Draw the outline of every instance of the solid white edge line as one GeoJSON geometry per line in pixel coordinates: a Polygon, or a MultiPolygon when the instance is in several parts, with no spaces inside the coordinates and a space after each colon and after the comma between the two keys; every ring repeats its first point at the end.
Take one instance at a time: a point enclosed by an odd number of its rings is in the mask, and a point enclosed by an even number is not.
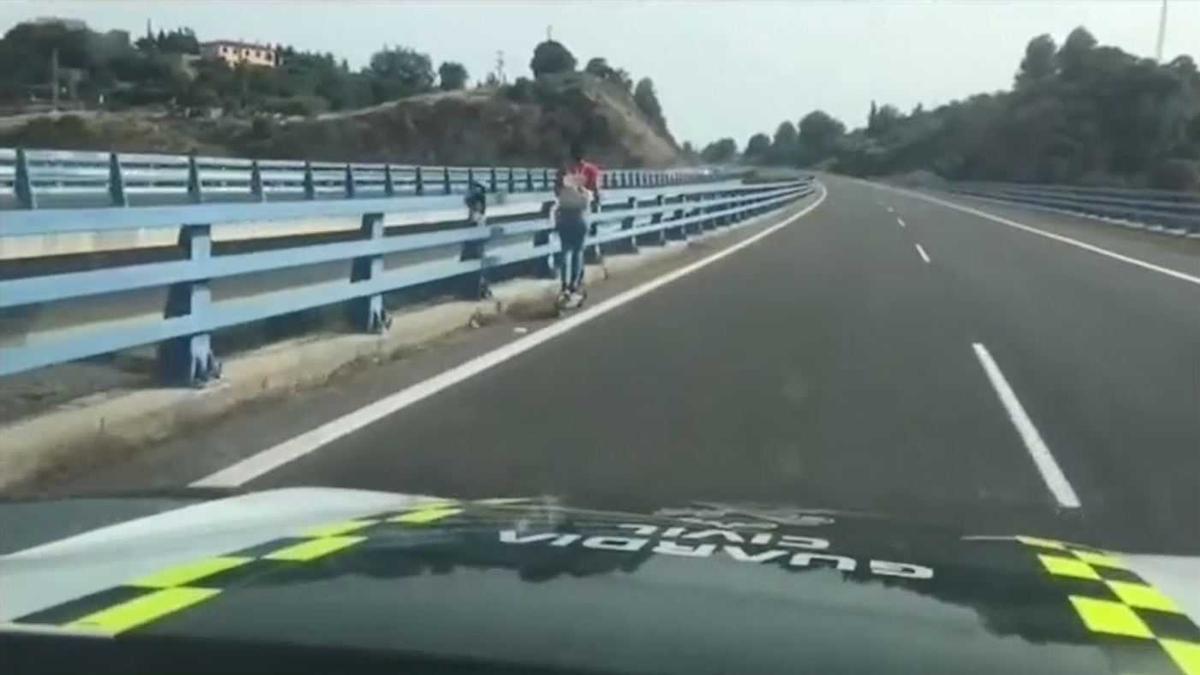
{"type": "Polygon", "coordinates": [[[900,227],[906,227],[906,223],[905,222],[902,218],[898,217],[896,219],[900,227]]]}
{"type": "Polygon", "coordinates": [[[816,201],[785,220],[707,257],[632,288],[595,305],[422,381],[276,445],[261,451],[226,468],[191,483],[191,487],[236,487],[310,453],[325,445],[514,357],[657,289],[734,253],[770,235],[806,215],[822,204],[828,193],[824,185],[818,182],[821,193],[816,201]]]}
{"type": "Polygon", "coordinates": [[[1059,466],[1000,369],[984,345],[980,343],[973,343],[973,349],[987,376],[1023,441],[1046,485],[1059,504],[1066,508],[1079,508],[1081,504],[1077,495],[1059,466]]]}
{"type": "Polygon", "coordinates": [[[931,263],[931,259],[921,245],[919,243],[914,245],[920,256],[926,264],[931,263]]]}
{"type": "Polygon", "coordinates": [[[1085,250],[1110,258],[1194,284],[1200,285],[1200,277],[1195,276],[1122,254],[1062,235],[1046,231],[1000,216],[921,193],[867,181],[869,185],[882,189],[888,190],[933,203],[955,210],[973,215],[1085,250]]]}

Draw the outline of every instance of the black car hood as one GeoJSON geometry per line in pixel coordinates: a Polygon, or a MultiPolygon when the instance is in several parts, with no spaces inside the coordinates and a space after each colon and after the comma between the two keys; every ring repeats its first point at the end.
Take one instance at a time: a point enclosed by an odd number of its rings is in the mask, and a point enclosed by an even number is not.
{"type": "Polygon", "coordinates": [[[544,500],[435,501],[341,490],[281,490],[186,506],[0,558],[0,616],[5,622],[0,637],[35,670],[89,653],[88,672],[103,672],[105,663],[141,668],[165,658],[174,670],[228,672],[230,662],[247,667],[270,648],[269,669],[278,673],[332,662],[358,670],[391,669],[398,663],[494,669],[620,672],[956,672],[1139,673],[1200,672],[1200,631],[1178,599],[1139,572],[1132,559],[1088,546],[1014,535],[973,535],[864,515],[805,510],[692,505],[644,514],[581,510],[544,500]]]}

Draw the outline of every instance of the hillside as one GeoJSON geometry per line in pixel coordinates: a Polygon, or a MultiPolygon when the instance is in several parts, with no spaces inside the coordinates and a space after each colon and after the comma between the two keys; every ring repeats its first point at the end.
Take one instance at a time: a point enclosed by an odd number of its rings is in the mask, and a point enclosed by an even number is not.
{"type": "MultiPolygon", "coordinates": [[[[870,103],[866,127],[847,132],[843,124],[820,110],[804,115],[799,125],[785,119],[772,136],[761,132],[748,139],[743,159],[746,163],[820,167],[858,176],[902,176],[904,181],[989,180],[1200,191],[1200,70],[1192,56],[1180,55],[1160,63],[1099,42],[1086,28],[1077,27],[1059,44],[1048,33],[1030,39],[1009,89],[978,94],[928,110],[919,104],[906,114],[894,105],[870,103]]],[[[703,156],[708,162],[731,158],[737,149],[733,139],[725,139],[705,149],[703,156]]]]}
{"type": "Polygon", "coordinates": [[[644,115],[624,88],[581,72],[525,80],[509,86],[418,95],[364,109],[306,117],[226,118],[207,120],[136,111],[36,117],[6,124],[0,118],[0,146],[181,153],[193,150],[201,154],[271,158],[304,158],[337,161],[387,161],[434,164],[488,164],[551,165],[562,157],[572,138],[583,138],[590,155],[606,166],[667,166],[680,162],[679,148],[667,132],[644,115]]]}

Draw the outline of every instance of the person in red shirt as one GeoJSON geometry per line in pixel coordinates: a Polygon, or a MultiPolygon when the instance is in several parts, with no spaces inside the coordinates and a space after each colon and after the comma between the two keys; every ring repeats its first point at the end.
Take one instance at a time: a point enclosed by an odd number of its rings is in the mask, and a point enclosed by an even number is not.
{"type": "Polygon", "coordinates": [[[598,167],[584,159],[581,145],[572,144],[569,162],[558,171],[555,182],[555,192],[558,202],[555,214],[555,227],[558,234],[562,251],[559,263],[561,287],[558,304],[565,306],[575,300],[578,308],[586,299],[587,293],[583,284],[584,272],[583,251],[589,229],[588,214],[599,210],[601,175],[598,167]]]}

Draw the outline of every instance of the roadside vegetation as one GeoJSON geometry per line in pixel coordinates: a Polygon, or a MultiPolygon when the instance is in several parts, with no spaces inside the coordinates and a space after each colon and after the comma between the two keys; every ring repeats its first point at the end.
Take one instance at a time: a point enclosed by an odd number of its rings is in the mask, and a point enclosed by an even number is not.
{"type": "MultiPolygon", "coordinates": [[[[1009,181],[1160,188],[1182,190],[1200,189],[1200,76],[1193,58],[1184,55],[1160,64],[1099,43],[1085,28],[1075,28],[1059,46],[1049,34],[1030,39],[1009,90],[979,94],[929,110],[919,106],[905,114],[893,105],[871,103],[867,126],[846,133],[842,124],[820,110],[806,115],[796,124],[784,120],[771,136],[761,132],[748,139],[741,158],[755,165],[820,166],[859,176],[932,172],[945,179],[1009,181]]],[[[738,148],[731,138],[710,145],[700,153],[713,161],[730,160],[738,148]]]]}
{"type": "Polygon", "coordinates": [[[581,63],[564,44],[549,39],[535,46],[528,67],[533,76],[510,80],[501,72],[491,72],[476,80],[460,62],[435,60],[429,55],[404,46],[387,46],[374,53],[365,67],[354,69],[334,54],[304,51],[288,45],[272,45],[275,67],[241,63],[231,66],[221,58],[205,56],[201,41],[190,28],[151,32],[133,40],[125,31],[94,32],[78,21],[56,19],[17,24],[0,39],[0,145],[51,148],[178,152],[334,160],[544,164],[558,161],[572,142],[581,140],[597,159],[623,165],[665,166],[689,159],[673,141],[653,80],[638,78],[599,55],[581,63]]]}

